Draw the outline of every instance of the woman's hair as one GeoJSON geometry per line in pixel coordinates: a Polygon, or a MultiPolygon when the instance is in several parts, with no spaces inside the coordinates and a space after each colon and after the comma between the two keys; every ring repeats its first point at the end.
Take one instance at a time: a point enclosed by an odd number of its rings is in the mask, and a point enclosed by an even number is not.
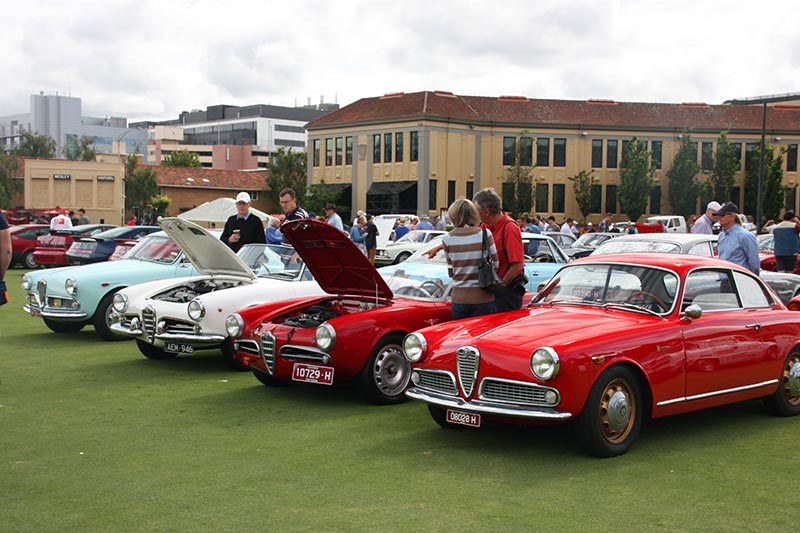
{"type": "Polygon", "coordinates": [[[481,223],[477,208],[474,203],[468,199],[460,198],[451,205],[448,210],[448,214],[454,226],[454,227],[471,226],[477,226],[481,223]]]}
{"type": "Polygon", "coordinates": [[[366,218],[364,215],[360,215],[359,217],[358,215],[357,223],[360,224],[366,224],[366,218]]]}

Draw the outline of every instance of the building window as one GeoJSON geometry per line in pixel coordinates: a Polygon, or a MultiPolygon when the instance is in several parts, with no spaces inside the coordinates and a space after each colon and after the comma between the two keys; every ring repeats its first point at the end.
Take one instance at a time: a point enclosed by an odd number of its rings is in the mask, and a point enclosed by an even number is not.
{"type": "Polygon", "coordinates": [[[520,140],[521,145],[520,150],[520,165],[525,166],[533,166],[533,139],[530,137],[521,137],[520,140]]]}
{"type": "Polygon", "coordinates": [[[630,141],[628,140],[623,140],[621,144],[621,162],[624,168],[627,164],[627,157],[630,146],[630,141]]]}
{"type": "Polygon", "coordinates": [[[797,171],[798,157],[798,144],[789,144],[787,152],[787,171],[797,171]]]}
{"type": "Polygon", "coordinates": [[[607,168],[617,168],[618,164],[618,140],[607,140],[606,160],[606,164],[607,168]]]}
{"type": "Polygon", "coordinates": [[[448,180],[447,199],[447,206],[451,205],[455,200],[456,190],[456,180],[448,180]]]}
{"type": "Polygon", "coordinates": [[[343,138],[338,136],[335,140],[336,144],[335,159],[335,163],[337,166],[341,166],[343,161],[343,138]]]}
{"type": "Polygon", "coordinates": [[[319,139],[314,139],[312,143],[312,163],[313,167],[319,167],[320,161],[320,156],[319,152],[320,148],[320,144],[319,139]]]}
{"type": "Polygon", "coordinates": [[[353,137],[349,136],[345,138],[345,165],[352,165],[353,157],[353,137]]]}
{"type": "Polygon", "coordinates": [[[381,163],[381,134],[373,134],[373,163],[381,163]]]}
{"type": "Polygon", "coordinates": [[[396,132],[395,135],[395,162],[403,162],[404,136],[402,132],[396,132]]]}
{"type": "Polygon", "coordinates": [[[410,131],[410,161],[418,161],[418,131],[410,131]]]}
{"type": "Polygon", "coordinates": [[[388,163],[392,162],[392,133],[384,133],[384,163],[388,163]]]}
{"type": "Polygon", "coordinates": [[[603,156],[602,152],[603,148],[603,140],[598,139],[594,139],[592,142],[592,168],[602,168],[603,164],[603,156]]]}
{"type": "Polygon", "coordinates": [[[608,184],[610,185],[606,185],[606,195],[605,212],[608,213],[615,214],[618,212],[617,207],[617,185],[608,184]]]}
{"type": "Polygon", "coordinates": [[[429,204],[428,206],[429,210],[436,210],[437,202],[437,179],[429,179],[429,204]]]}
{"type": "Polygon", "coordinates": [[[474,195],[474,182],[470,181],[466,181],[466,198],[468,199],[472,199],[474,195]]]}
{"type": "Polygon", "coordinates": [[[553,167],[566,167],[566,138],[554,138],[554,156],[553,167]]]}
{"type": "Polygon", "coordinates": [[[703,142],[701,146],[702,147],[701,156],[701,169],[705,171],[712,170],[713,166],[713,142],[703,142]]]}
{"type": "Polygon", "coordinates": [[[565,211],[565,184],[553,184],[553,212],[564,213],[565,211]]]}
{"type": "Polygon", "coordinates": [[[549,212],[549,185],[547,184],[540,183],[536,185],[536,211],[541,214],[549,212]]]}
{"type": "Polygon", "coordinates": [[[786,189],[785,200],[785,210],[790,210],[795,211],[796,197],[797,187],[790,187],[786,189]]]}
{"type": "Polygon", "coordinates": [[[651,158],[652,162],[655,166],[655,168],[660,169],[662,168],[662,141],[651,141],[651,158]]]}
{"type": "Polygon", "coordinates": [[[537,151],[536,166],[549,166],[549,158],[550,138],[537,138],[537,151]]]}
{"type": "Polygon", "coordinates": [[[661,186],[655,186],[652,190],[650,196],[650,214],[655,215],[661,214],[661,186]]]}
{"type": "Polygon", "coordinates": [[[326,146],[326,150],[325,161],[326,166],[332,166],[333,158],[333,138],[326,138],[325,142],[326,146]]]}
{"type": "Polygon", "coordinates": [[[745,171],[750,170],[755,166],[756,162],[754,161],[755,149],[755,143],[746,143],[745,150],[745,171]]]}
{"type": "Polygon", "coordinates": [[[602,207],[601,200],[602,202],[602,190],[601,185],[597,184],[593,184],[591,188],[591,213],[601,213],[602,207]]]}
{"type": "MultiPolygon", "coordinates": [[[[743,143],[731,143],[733,149],[732,150],[734,156],[739,164],[741,170],[742,144],[743,143]]],[[[733,203],[735,203],[739,205],[738,201],[733,203]]]]}
{"type": "Polygon", "coordinates": [[[514,165],[515,155],[515,145],[516,141],[515,137],[503,137],[503,166],[510,166],[514,165]]]}

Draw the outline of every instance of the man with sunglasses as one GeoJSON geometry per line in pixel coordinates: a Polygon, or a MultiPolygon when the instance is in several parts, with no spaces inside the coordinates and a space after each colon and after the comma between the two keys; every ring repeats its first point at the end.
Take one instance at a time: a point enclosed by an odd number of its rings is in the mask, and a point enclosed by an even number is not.
{"type": "Polygon", "coordinates": [[[704,215],[697,219],[691,229],[691,233],[696,234],[713,234],[713,224],[717,222],[719,218],[714,214],[722,207],[717,201],[712,201],[708,203],[706,211],[704,215]]]}

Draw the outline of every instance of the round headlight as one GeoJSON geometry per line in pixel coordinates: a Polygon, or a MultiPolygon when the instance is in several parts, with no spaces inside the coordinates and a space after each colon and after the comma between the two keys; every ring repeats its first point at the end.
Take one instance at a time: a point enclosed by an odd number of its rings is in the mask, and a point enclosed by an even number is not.
{"type": "Polygon", "coordinates": [[[242,335],[244,327],[243,319],[237,312],[228,316],[225,321],[225,326],[227,334],[232,338],[238,338],[242,335]]]}
{"type": "Polygon", "coordinates": [[[112,302],[112,306],[115,311],[119,313],[123,313],[127,310],[128,306],[128,297],[123,293],[117,292],[114,296],[112,302]]]}
{"type": "Polygon", "coordinates": [[[28,273],[26,273],[22,276],[21,283],[21,288],[26,291],[28,291],[29,290],[31,286],[30,281],[30,277],[28,273]]]}
{"type": "Polygon", "coordinates": [[[188,307],[188,314],[191,319],[195,321],[199,321],[201,319],[205,316],[206,310],[201,301],[196,299],[189,302],[188,307]]]}
{"type": "Polygon", "coordinates": [[[424,354],[427,347],[427,343],[425,337],[420,333],[415,332],[409,334],[404,338],[403,345],[403,352],[406,358],[411,362],[416,362],[420,360],[424,354]]]}
{"type": "Polygon", "coordinates": [[[315,335],[316,345],[322,350],[329,350],[335,345],[336,337],[335,329],[329,323],[324,323],[317,327],[315,335]]]}
{"type": "Polygon", "coordinates": [[[555,350],[549,347],[543,347],[535,350],[531,357],[530,363],[533,374],[540,379],[544,380],[548,380],[558,375],[560,367],[560,360],[555,350]]]}
{"type": "Polygon", "coordinates": [[[67,278],[65,282],[65,289],[68,295],[74,295],[77,293],[78,287],[77,283],[74,279],[70,278],[67,278]]]}

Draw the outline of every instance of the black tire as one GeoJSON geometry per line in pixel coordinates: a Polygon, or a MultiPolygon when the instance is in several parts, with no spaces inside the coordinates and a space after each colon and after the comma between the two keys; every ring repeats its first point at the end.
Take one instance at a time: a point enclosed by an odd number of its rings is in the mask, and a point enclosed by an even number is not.
{"type": "Polygon", "coordinates": [[[407,260],[411,255],[411,253],[407,252],[403,252],[399,254],[398,255],[394,262],[394,264],[398,264],[407,260]]]}
{"type": "Polygon", "coordinates": [[[279,380],[268,374],[257,370],[253,370],[253,375],[264,385],[270,387],[285,387],[290,385],[293,383],[290,381],[285,381],[279,380]]]}
{"type": "Polygon", "coordinates": [[[763,399],[770,412],[778,416],[795,416],[800,414],[800,351],[794,350],[787,357],[782,371],[779,385],[775,393],[763,399]]]}
{"type": "Polygon", "coordinates": [[[111,323],[116,314],[112,306],[114,295],[116,291],[106,294],[100,302],[98,306],[92,321],[96,332],[99,336],[105,340],[114,342],[127,340],[131,337],[115,334],[110,328],[111,323]]]}
{"type": "Polygon", "coordinates": [[[52,331],[56,333],[75,333],[80,331],[85,326],[85,322],[67,322],[55,321],[51,319],[47,318],[43,318],[45,325],[52,331]]]}
{"type": "Polygon", "coordinates": [[[592,387],[584,407],[576,422],[576,437],[581,447],[589,454],[598,457],[611,457],[624,454],[629,450],[639,433],[642,420],[642,396],[641,387],[638,380],[632,371],[624,366],[616,365],[603,372],[592,387]]]}
{"type": "Polygon", "coordinates": [[[138,348],[143,355],[149,359],[156,360],[165,360],[177,358],[177,354],[165,352],[165,351],[145,342],[140,339],[136,339],[136,343],[138,348]]]}
{"type": "Polygon", "coordinates": [[[433,420],[441,427],[445,429],[462,430],[469,429],[465,426],[460,424],[455,424],[451,423],[446,420],[446,410],[443,408],[429,404],[428,405],[428,410],[433,420]]]}
{"type": "Polygon", "coordinates": [[[33,258],[33,250],[25,251],[19,261],[23,268],[30,269],[34,269],[39,266],[33,258]]]}
{"type": "Polygon", "coordinates": [[[402,344],[403,336],[398,334],[392,334],[381,339],[371,353],[366,364],[357,378],[357,387],[360,393],[365,400],[376,405],[384,405],[400,403],[406,400],[405,392],[410,381],[411,365],[402,353],[402,344]]]}
{"type": "Polygon", "coordinates": [[[247,371],[251,369],[246,365],[235,356],[235,350],[231,339],[229,337],[222,343],[221,348],[224,362],[231,370],[240,371],[247,371]]]}

